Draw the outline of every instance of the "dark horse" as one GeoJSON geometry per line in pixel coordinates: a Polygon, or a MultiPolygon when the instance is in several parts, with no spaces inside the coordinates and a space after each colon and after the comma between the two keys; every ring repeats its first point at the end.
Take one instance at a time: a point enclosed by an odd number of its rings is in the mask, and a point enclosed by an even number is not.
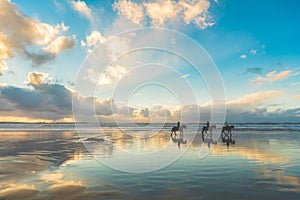
{"type": "Polygon", "coordinates": [[[180,131],[181,136],[183,133],[183,129],[186,129],[186,125],[182,125],[182,126],[173,127],[171,130],[171,136],[172,138],[173,134],[177,135],[176,132],[179,131],[180,131]]]}
{"type": "Polygon", "coordinates": [[[229,132],[231,136],[231,131],[234,130],[234,125],[230,125],[232,126],[225,126],[222,128],[222,132],[223,134],[226,130],[228,135],[229,132]]]}
{"type": "Polygon", "coordinates": [[[232,125],[230,126],[226,126],[222,128],[222,133],[221,131],[222,137],[222,141],[227,143],[227,145],[228,147],[230,143],[235,144],[235,140],[232,140],[232,135],[231,131],[234,130],[234,126],[232,125]],[[227,131],[227,133],[224,132],[227,131]]]}
{"type": "Polygon", "coordinates": [[[207,131],[213,131],[211,130],[216,129],[216,125],[212,125],[207,128],[207,126],[204,126],[202,129],[202,138],[204,142],[204,131],[207,135],[207,131]]]}

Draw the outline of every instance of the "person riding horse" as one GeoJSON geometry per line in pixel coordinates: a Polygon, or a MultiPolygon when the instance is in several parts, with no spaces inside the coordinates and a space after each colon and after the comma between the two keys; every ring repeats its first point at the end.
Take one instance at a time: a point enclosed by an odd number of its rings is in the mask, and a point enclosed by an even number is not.
{"type": "Polygon", "coordinates": [[[172,138],[173,134],[177,135],[176,132],[179,131],[180,131],[181,136],[183,133],[183,129],[186,129],[186,125],[184,125],[180,126],[180,122],[178,122],[177,125],[177,127],[173,127],[171,130],[171,136],[172,138]]]}
{"type": "Polygon", "coordinates": [[[213,131],[211,130],[216,129],[216,125],[212,125],[211,127],[209,121],[207,121],[206,126],[203,126],[202,131],[202,138],[204,142],[205,138],[204,133],[208,134],[207,133],[207,131],[213,131]]]}
{"type": "Polygon", "coordinates": [[[222,139],[223,142],[227,142],[227,146],[229,146],[229,143],[233,143],[234,145],[235,141],[233,140],[232,139],[232,135],[231,131],[234,129],[234,125],[230,125],[230,127],[228,123],[226,120],[225,125],[222,129],[221,135],[222,139]],[[227,132],[227,133],[225,132],[226,130],[227,132]]]}

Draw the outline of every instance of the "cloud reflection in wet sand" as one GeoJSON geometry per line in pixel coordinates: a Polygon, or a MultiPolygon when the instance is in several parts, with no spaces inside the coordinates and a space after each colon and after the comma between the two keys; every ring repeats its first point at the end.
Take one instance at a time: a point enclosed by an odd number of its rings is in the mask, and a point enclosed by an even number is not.
{"type": "MultiPolygon", "coordinates": [[[[0,172],[0,199],[35,199],[39,200],[54,199],[97,199],[101,198],[110,199],[129,199],[130,191],[122,184],[123,180],[118,177],[125,176],[121,173],[99,167],[99,163],[95,162],[85,149],[77,135],[71,132],[62,132],[37,134],[29,133],[15,133],[5,134],[1,139],[6,141],[0,154],[1,167],[0,172]],[[103,179],[106,175],[110,178],[103,179]],[[112,177],[118,180],[113,180],[112,177]]],[[[300,192],[300,179],[290,166],[300,164],[294,159],[299,159],[299,154],[294,150],[299,148],[299,144],[292,142],[287,139],[283,140],[269,139],[259,136],[250,138],[244,135],[236,135],[237,144],[228,148],[219,142],[206,160],[194,160],[195,155],[198,151],[202,142],[201,135],[197,135],[187,153],[176,162],[175,166],[179,167],[179,176],[183,170],[187,173],[184,180],[177,180],[172,174],[177,174],[173,165],[163,170],[163,177],[158,176],[155,178],[151,177],[151,181],[159,185],[172,186],[170,190],[165,187],[163,191],[168,190],[167,194],[162,193],[160,197],[171,198],[181,195],[183,191],[188,191],[187,185],[179,187],[178,183],[182,184],[186,181],[193,181],[193,187],[200,187],[203,180],[207,175],[202,173],[225,160],[235,160],[234,164],[239,164],[248,161],[246,168],[252,168],[256,183],[260,187],[269,188],[273,191],[300,192]],[[174,184],[165,182],[170,179],[175,180],[174,184]],[[280,143],[282,148],[277,148],[280,143]],[[202,161],[205,165],[199,165],[202,161]],[[205,167],[204,170],[198,167],[205,167]]],[[[143,136],[123,136],[114,131],[101,136],[104,140],[87,142],[98,147],[94,149],[100,154],[113,156],[115,148],[134,150],[146,152],[161,148],[170,143],[174,146],[174,150],[179,150],[176,143],[172,142],[168,132],[162,132],[150,138],[143,136]]],[[[151,187],[138,192],[139,188],[130,188],[139,195],[151,191],[151,187]]],[[[144,178],[138,178],[141,186],[131,183],[132,187],[144,186],[144,178]]],[[[101,138],[99,134],[91,134],[87,133],[87,137],[101,138]]],[[[185,136],[189,145],[192,140],[187,132],[185,136]]],[[[237,168],[231,163],[231,168],[237,168]]],[[[215,182],[209,184],[219,184],[215,182]]],[[[244,173],[239,175],[243,177],[244,173]]]]}

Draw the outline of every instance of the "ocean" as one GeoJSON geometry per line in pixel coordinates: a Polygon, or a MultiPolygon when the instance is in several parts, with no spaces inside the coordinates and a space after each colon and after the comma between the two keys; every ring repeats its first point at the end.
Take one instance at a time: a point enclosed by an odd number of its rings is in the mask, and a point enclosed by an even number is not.
{"type": "Polygon", "coordinates": [[[37,199],[41,200],[48,199],[153,199],[276,199],[299,199],[300,195],[300,123],[237,123],[231,134],[236,143],[228,145],[219,139],[215,145],[210,146],[202,142],[201,129],[204,124],[186,124],[187,128],[182,136],[170,137],[170,129],[177,124],[105,124],[100,126],[96,124],[51,124],[37,123],[33,124],[21,123],[0,123],[0,200],[17,199],[37,199]],[[201,155],[203,148],[209,153],[205,156],[201,155]]]}

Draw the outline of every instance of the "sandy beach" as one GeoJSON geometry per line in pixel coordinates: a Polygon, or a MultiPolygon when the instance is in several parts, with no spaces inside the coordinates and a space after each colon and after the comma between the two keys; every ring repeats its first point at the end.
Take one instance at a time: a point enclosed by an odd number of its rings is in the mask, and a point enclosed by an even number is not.
{"type": "MultiPolygon", "coordinates": [[[[115,134],[117,127],[107,127],[103,140],[92,140],[87,138],[100,138],[100,134],[94,131],[87,131],[85,139],[81,137],[73,130],[42,130],[11,131],[7,130],[1,131],[0,176],[0,200],[67,199],[176,199],[182,198],[187,199],[251,199],[280,199],[284,198],[297,199],[300,192],[300,175],[298,170],[300,165],[299,142],[299,131],[267,130],[254,131],[241,125],[233,134],[237,144],[228,147],[220,141],[208,156],[202,159],[198,158],[199,148],[202,143],[201,135],[197,134],[192,141],[187,130],[184,136],[188,143],[179,145],[170,139],[168,128],[163,129],[158,135],[138,146],[135,144],[141,139],[132,136],[121,137],[115,134]],[[176,151],[180,151],[188,146],[189,148],[185,154],[173,163],[160,170],[148,173],[136,174],[121,172],[106,166],[93,157],[84,146],[85,142],[97,146],[98,155],[114,157],[116,148],[125,148],[138,151],[153,151],[171,143],[176,151]]],[[[144,129],[140,134],[146,133],[144,129]]]]}

